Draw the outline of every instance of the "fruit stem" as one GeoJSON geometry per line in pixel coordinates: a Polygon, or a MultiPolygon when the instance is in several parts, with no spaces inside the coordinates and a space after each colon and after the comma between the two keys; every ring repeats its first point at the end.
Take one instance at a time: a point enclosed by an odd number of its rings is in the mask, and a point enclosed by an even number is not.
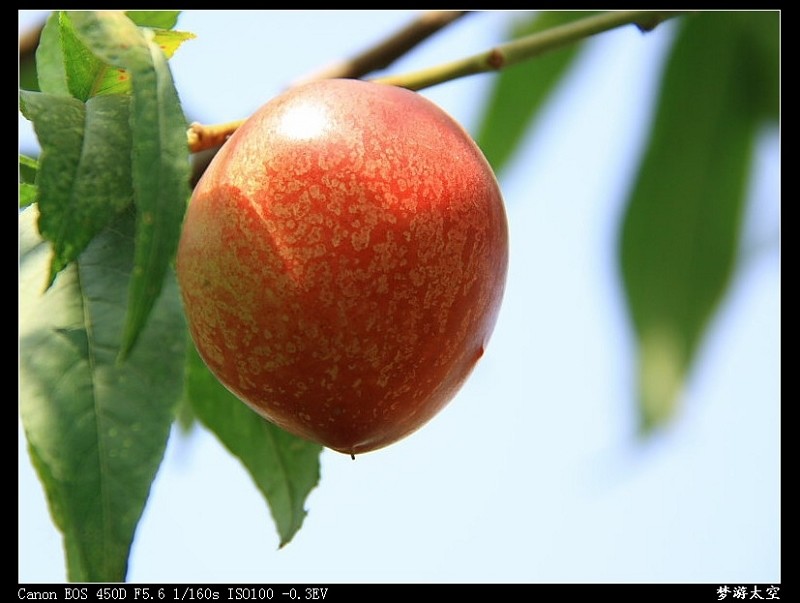
{"type": "Polygon", "coordinates": [[[204,125],[196,122],[192,123],[187,131],[187,139],[190,151],[194,153],[215,147],[221,146],[234,131],[244,123],[244,119],[220,124],[204,125]]]}
{"type": "Polygon", "coordinates": [[[475,55],[415,72],[374,79],[374,82],[398,86],[414,90],[418,90],[462,77],[487,72],[496,71],[599,33],[627,25],[635,25],[642,31],[649,31],[665,20],[685,14],[687,11],[662,11],[641,10],[637,11],[613,11],[591,16],[563,25],[516,39],[475,55]]]}

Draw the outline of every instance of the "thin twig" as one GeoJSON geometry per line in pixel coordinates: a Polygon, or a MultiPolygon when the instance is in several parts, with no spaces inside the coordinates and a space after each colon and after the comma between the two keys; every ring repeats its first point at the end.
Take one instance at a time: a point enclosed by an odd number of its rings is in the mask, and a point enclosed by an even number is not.
{"type": "MultiPolygon", "coordinates": [[[[359,78],[378,69],[383,69],[434,34],[468,13],[467,11],[429,11],[422,14],[396,32],[372,47],[348,59],[301,77],[291,84],[295,85],[305,82],[334,78],[359,78]]],[[[187,139],[190,151],[194,153],[219,146],[245,121],[240,120],[223,124],[206,125],[194,122],[187,131],[187,139]]]]}
{"type": "Polygon", "coordinates": [[[323,79],[336,78],[360,78],[371,72],[386,68],[399,58],[440,30],[468,13],[468,11],[429,11],[421,14],[414,20],[381,42],[350,58],[339,61],[300,77],[295,80],[292,85],[323,79]]]}
{"type": "Polygon", "coordinates": [[[30,28],[19,35],[19,56],[20,62],[33,61],[44,25],[44,21],[36,26],[30,28]]]}
{"type": "MultiPolygon", "coordinates": [[[[665,20],[685,14],[685,11],[643,11],[613,11],[587,17],[568,24],[519,38],[470,57],[432,67],[416,72],[373,79],[373,82],[418,90],[448,81],[475,74],[499,70],[594,35],[627,25],[634,25],[643,31],[649,31],[665,20]]],[[[340,63],[338,67],[330,67],[305,77],[302,81],[336,76],[340,77],[344,74],[354,78],[353,65],[378,65],[374,58],[364,59],[373,55],[383,56],[382,61],[391,54],[384,49],[388,46],[396,53],[402,48],[409,50],[411,46],[404,46],[396,41],[398,37],[410,42],[409,35],[406,28],[385,42],[351,60],[340,63]]],[[[242,122],[231,122],[227,124],[207,126],[193,123],[188,134],[190,150],[196,152],[223,143],[242,122]]],[[[452,17],[444,23],[454,21],[453,13],[444,13],[452,17]]],[[[418,21],[414,27],[421,27],[418,21]]],[[[417,37],[417,43],[422,39],[417,37]]]]}
{"type": "Polygon", "coordinates": [[[562,47],[593,35],[627,25],[634,25],[643,31],[650,31],[663,21],[686,13],[673,11],[614,11],[595,15],[511,41],[475,55],[415,72],[373,79],[374,82],[403,87],[413,90],[418,90],[466,76],[498,70],[562,47]]]}
{"type": "Polygon", "coordinates": [[[44,24],[44,20],[40,24],[30,27],[19,33],[19,84],[21,88],[38,89],[38,84],[36,76],[36,54],[44,24]]]}

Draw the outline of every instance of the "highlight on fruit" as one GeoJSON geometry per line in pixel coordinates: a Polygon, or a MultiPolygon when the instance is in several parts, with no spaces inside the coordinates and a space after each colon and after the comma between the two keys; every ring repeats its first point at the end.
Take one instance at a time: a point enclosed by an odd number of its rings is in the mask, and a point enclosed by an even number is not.
{"type": "Polygon", "coordinates": [[[484,352],[495,325],[502,300],[508,264],[508,230],[502,196],[493,171],[468,133],[439,107],[416,92],[393,86],[356,80],[330,79],[297,86],[268,101],[226,141],[197,185],[188,207],[177,255],[177,272],[190,332],[201,358],[223,385],[263,417],[290,432],[351,456],[379,449],[410,435],[437,414],[456,394],[484,352]]]}

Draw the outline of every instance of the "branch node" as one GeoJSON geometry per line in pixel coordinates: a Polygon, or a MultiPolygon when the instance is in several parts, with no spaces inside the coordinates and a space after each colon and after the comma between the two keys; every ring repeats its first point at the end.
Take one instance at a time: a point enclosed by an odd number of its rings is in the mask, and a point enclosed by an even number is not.
{"type": "Polygon", "coordinates": [[[634,23],[641,33],[647,33],[653,30],[661,23],[662,19],[658,15],[654,15],[652,18],[642,19],[634,23]]]}
{"type": "Polygon", "coordinates": [[[500,70],[505,66],[506,60],[505,54],[498,48],[493,48],[489,53],[487,57],[487,63],[489,67],[495,70],[500,70]]]}

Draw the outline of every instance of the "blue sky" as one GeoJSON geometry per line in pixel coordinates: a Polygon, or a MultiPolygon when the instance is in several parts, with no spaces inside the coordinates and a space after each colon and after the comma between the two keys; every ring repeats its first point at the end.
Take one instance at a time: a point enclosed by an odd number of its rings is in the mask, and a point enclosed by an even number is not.
{"type": "MultiPolygon", "coordinates": [[[[327,450],[322,455],[322,480],[307,501],[308,517],[295,539],[281,550],[267,507],[242,466],[202,429],[189,439],[174,433],[133,544],[129,576],[131,582],[698,582],[741,584],[780,582],[780,186],[778,132],[766,133],[760,148],[745,228],[741,267],[707,337],[685,392],[681,414],[671,427],[645,443],[635,439],[634,348],[621,295],[615,257],[617,224],[647,125],[661,65],[673,29],[668,24],[645,36],[631,27],[598,36],[546,108],[537,127],[500,180],[508,212],[511,248],[507,290],[497,327],[479,366],[451,404],[420,431],[395,445],[355,460],[327,450]]],[[[170,62],[183,105],[193,119],[211,123],[243,118],[300,75],[366,47],[410,18],[414,12],[363,11],[186,11],[177,28],[197,33],[170,62]]],[[[65,581],[61,538],[50,519],[41,487],[32,470],[19,428],[19,581],[65,581]]],[[[497,42],[513,13],[495,12],[467,17],[391,69],[400,72],[472,54],[497,42]]],[[[423,92],[473,132],[490,75],[457,80],[423,92]]],[[[31,140],[28,126],[20,117],[21,141],[31,140]]],[[[22,11],[20,27],[32,16],[22,11]]]]}

